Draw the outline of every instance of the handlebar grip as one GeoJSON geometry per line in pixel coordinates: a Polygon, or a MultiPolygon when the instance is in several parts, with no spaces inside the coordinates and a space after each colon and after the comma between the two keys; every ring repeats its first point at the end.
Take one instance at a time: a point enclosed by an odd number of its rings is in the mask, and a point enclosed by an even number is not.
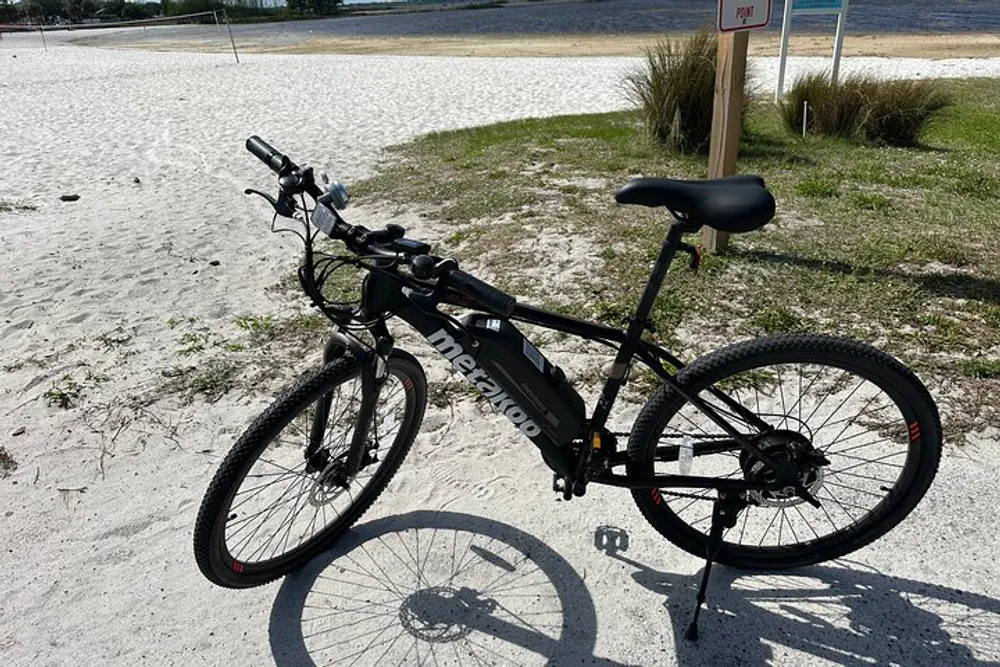
{"type": "Polygon", "coordinates": [[[448,274],[447,281],[448,286],[480,303],[488,309],[508,318],[514,311],[516,304],[516,298],[461,270],[455,269],[448,274]]]}
{"type": "Polygon", "coordinates": [[[282,170],[289,166],[293,166],[290,160],[284,155],[271,146],[257,135],[252,135],[246,142],[246,149],[269,167],[273,171],[280,174],[282,170]]]}

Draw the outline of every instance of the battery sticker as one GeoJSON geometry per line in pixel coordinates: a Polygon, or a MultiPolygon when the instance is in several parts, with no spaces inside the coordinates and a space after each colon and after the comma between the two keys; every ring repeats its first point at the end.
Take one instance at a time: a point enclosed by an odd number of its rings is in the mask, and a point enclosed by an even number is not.
{"type": "Polygon", "coordinates": [[[523,354],[537,367],[539,371],[544,373],[544,358],[538,349],[536,348],[525,338],[523,341],[523,354]]]}
{"type": "Polygon", "coordinates": [[[501,327],[501,320],[497,319],[488,319],[486,322],[486,328],[487,328],[496,332],[499,332],[501,327]]]}

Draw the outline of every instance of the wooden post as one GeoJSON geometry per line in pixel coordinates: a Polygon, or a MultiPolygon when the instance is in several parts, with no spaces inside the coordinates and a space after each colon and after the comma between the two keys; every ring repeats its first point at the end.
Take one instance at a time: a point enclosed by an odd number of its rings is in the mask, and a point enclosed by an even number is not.
{"type": "MultiPolygon", "coordinates": [[[[708,178],[718,178],[735,174],[742,123],[742,113],[749,32],[745,30],[721,34],[719,40],[711,141],[708,172],[708,178]]],[[[725,250],[728,244],[728,234],[704,226],[701,235],[702,244],[708,252],[720,252],[725,250]]]]}

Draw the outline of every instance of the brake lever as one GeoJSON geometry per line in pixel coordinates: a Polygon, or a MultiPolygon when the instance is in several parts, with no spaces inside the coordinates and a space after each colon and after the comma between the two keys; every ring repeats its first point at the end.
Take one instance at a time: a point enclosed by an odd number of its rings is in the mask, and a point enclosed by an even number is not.
{"type": "Polygon", "coordinates": [[[244,190],[244,194],[248,196],[253,195],[257,195],[263,197],[274,207],[278,206],[276,200],[270,195],[258,190],[248,188],[244,190]]]}
{"type": "Polygon", "coordinates": [[[296,210],[296,204],[294,198],[282,190],[277,199],[266,193],[253,189],[245,189],[244,195],[257,195],[267,200],[277,214],[284,217],[293,218],[296,210]]]}

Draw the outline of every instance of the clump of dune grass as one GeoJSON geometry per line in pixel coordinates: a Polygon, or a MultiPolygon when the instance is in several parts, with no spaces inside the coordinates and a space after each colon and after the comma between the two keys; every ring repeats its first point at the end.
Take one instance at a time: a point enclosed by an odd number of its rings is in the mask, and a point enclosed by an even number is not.
{"type": "MultiPolygon", "coordinates": [[[[717,33],[709,28],[703,28],[690,37],[660,41],[645,50],[645,63],[640,69],[627,75],[624,82],[627,96],[637,107],[647,132],[655,143],[682,153],[705,151],[709,145],[711,133],[718,40],[717,33]]],[[[749,101],[749,96],[745,92],[745,100],[749,101]]]]}
{"type": "Polygon", "coordinates": [[[799,78],[781,103],[781,114],[784,125],[790,132],[801,133],[804,125],[808,133],[859,140],[872,144],[907,147],[919,144],[920,137],[933,119],[944,109],[953,104],[950,96],[943,90],[941,82],[909,80],[886,81],[859,74],[848,76],[834,84],[828,73],[812,73],[799,78]]]}

